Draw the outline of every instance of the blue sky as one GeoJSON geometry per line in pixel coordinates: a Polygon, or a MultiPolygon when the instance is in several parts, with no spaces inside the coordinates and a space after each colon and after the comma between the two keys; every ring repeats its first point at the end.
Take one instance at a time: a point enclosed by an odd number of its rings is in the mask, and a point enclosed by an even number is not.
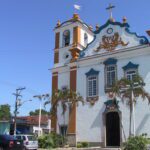
{"type": "MultiPolygon", "coordinates": [[[[131,27],[131,31],[136,32],[141,35],[146,35],[145,31],[150,29],[150,10],[149,12],[150,1],[148,0],[140,1],[142,0],[94,0],[90,1],[86,0],[0,0],[0,104],[9,103],[12,107],[12,112],[14,109],[15,98],[12,94],[16,88],[24,86],[27,88],[21,93],[23,94],[22,101],[32,99],[33,95],[41,94],[46,93],[51,93],[51,74],[48,69],[52,68],[53,64],[54,35],[53,30],[55,26],[58,19],[62,22],[66,20],[71,18],[74,11],[73,5],[76,4],[83,6],[79,12],[80,16],[86,23],[95,27],[96,24],[103,25],[107,21],[108,17],[108,13],[105,8],[107,7],[109,3],[113,3],[116,7],[113,12],[114,18],[118,21],[122,21],[122,17],[126,16],[131,27]]],[[[21,115],[27,115],[29,111],[39,108],[39,101],[35,99],[31,102],[25,103],[19,110],[21,115]]],[[[47,111],[49,108],[47,106],[47,111]]]]}

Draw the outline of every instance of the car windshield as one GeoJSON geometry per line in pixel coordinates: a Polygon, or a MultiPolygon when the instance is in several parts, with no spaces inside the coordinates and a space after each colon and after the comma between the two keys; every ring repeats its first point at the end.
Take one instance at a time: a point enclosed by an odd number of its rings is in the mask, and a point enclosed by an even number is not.
{"type": "Polygon", "coordinates": [[[31,141],[35,141],[36,139],[36,137],[34,136],[27,136],[28,140],[31,141]]]}

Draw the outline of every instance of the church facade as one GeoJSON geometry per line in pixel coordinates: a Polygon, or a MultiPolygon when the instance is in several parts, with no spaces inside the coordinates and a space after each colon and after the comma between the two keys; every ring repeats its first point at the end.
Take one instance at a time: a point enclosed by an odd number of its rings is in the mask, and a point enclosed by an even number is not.
{"type": "MultiPolygon", "coordinates": [[[[150,92],[150,47],[148,39],[144,36],[140,36],[135,33],[130,31],[130,28],[126,18],[123,18],[122,22],[118,22],[111,18],[102,26],[97,25],[95,31],[80,19],[78,14],[74,14],[71,19],[62,23],[58,22],[54,30],[55,34],[54,65],[52,69],[52,91],[66,87],[74,91],[79,92],[84,99],[85,103],[83,106],[80,102],[78,106],[74,106],[72,110],[67,109],[64,115],[62,113],[62,109],[61,105],[58,105],[57,112],[52,118],[52,127],[53,131],[59,134],[67,134],[69,145],[75,145],[79,142],[88,142],[92,145],[99,145],[105,147],[114,147],[119,146],[129,137],[129,108],[121,99],[117,98],[117,108],[113,102],[114,96],[109,90],[116,81],[123,77],[131,80],[137,73],[144,79],[146,92],[150,92]]],[[[143,100],[139,97],[135,106],[135,133],[137,136],[146,132],[150,138],[150,107],[147,100],[143,100]]]]}

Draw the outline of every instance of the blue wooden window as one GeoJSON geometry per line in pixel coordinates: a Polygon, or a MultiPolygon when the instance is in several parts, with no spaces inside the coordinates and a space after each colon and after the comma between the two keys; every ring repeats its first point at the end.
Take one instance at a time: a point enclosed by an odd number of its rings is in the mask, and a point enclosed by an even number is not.
{"type": "Polygon", "coordinates": [[[137,72],[136,70],[128,70],[130,71],[126,71],[125,74],[125,75],[127,79],[132,81],[136,76],[137,72]]]}
{"type": "Polygon", "coordinates": [[[104,61],[105,69],[105,75],[104,73],[105,79],[105,87],[107,88],[111,88],[115,83],[117,79],[117,69],[116,62],[117,64],[117,59],[112,58],[108,58],[108,59],[104,61]]]}
{"type": "Polygon", "coordinates": [[[124,65],[123,69],[125,73],[125,78],[127,78],[127,79],[132,81],[136,76],[138,72],[138,69],[139,65],[137,64],[135,64],[131,62],[130,62],[125,66],[124,65]]]}
{"type": "Polygon", "coordinates": [[[98,85],[97,81],[98,83],[97,76],[90,76],[86,79],[88,80],[87,83],[88,93],[88,97],[92,97],[97,96],[97,95],[98,91],[97,93],[98,89],[98,85]]]}
{"type": "Polygon", "coordinates": [[[86,73],[87,79],[87,97],[93,97],[98,96],[98,79],[99,71],[97,71],[92,68],[89,72],[86,73]]]}
{"type": "Polygon", "coordinates": [[[109,65],[107,66],[106,67],[106,87],[111,87],[115,84],[116,78],[116,65],[109,65]]]}

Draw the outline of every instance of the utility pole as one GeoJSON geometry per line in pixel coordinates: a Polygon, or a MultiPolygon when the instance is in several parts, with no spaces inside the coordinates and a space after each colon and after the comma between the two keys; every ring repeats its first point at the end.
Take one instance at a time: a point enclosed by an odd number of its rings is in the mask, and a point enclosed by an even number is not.
{"type": "Polygon", "coordinates": [[[25,87],[22,88],[20,88],[16,89],[16,93],[14,93],[12,94],[16,97],[15,104],[14,118],[14,135],[16,135],[16,126],[17,128],[16,124],[16,120],[18,111],[18,106],[20,106],[20,100],[17,98],[22,97],[21,93],[23,89],[24,91],[25,87]]]}

